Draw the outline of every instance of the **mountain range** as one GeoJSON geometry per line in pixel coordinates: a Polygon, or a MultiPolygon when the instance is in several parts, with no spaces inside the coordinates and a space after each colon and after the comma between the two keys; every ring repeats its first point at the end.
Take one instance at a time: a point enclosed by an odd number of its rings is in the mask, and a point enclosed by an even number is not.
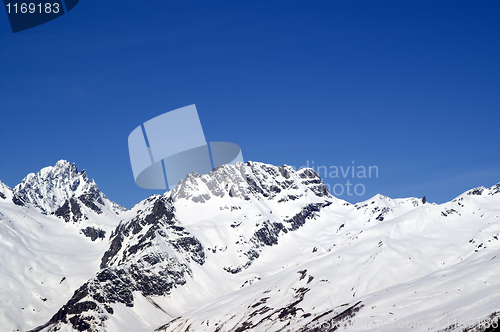
{"type": "Polygon", "coordinates": [[[500,301],[500,183],[488,188],[474,188],[443,204],[434,204],[419,198],[392,199],[379,194],[355,205],[332,196],[314,170],[252,162],[221,166],[204,175],[189,174],[171,191],[149,197],[128,210],[109,200],[85,171],[78,172],[76,165],[63,160],[30,175],[12,189],[0,182],[0,324],[2,331],[294,331],[302,332],[348,330],[379,331],[499,331],[500,301]]]}

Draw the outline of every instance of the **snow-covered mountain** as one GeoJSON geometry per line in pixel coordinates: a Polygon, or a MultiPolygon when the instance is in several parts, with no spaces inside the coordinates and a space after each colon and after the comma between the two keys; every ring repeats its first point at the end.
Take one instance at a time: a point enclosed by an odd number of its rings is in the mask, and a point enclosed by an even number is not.
{"type": "Polygon", "coordinates": [[[0,331],[25,331],[38,325],[50,318],[68,299],[74,291],[78,287],[99,270],[99,260],[108,247],[107,239],[126,214],[125,209],[108,200],[93,182],[89,181],[84,171],[78,174],[76,166],[60,160],[54,167],[46,167],[36,174],[30,174],[13,190],[0,181],[0,331]]]}
{"type": "Polygon", "coordinates": [[[442,205],[430,204],[416,198],[392,199],[380,195],[354,205],[331,196],[316,173],[310,169],[294,170],[287,166],[279,167],[253,162],[222,166],[205,175],[190,174],[171,191],[148,198],[127,212],[110,202],[74,165],[60,161],[55,166],[29,176],[12,191],[0,182],[1,279],[6,278],[8,286],[0,288],[2,297],[15,297],[14,284],[24,297],[1,307],[0,322],[10,330],[65,331],[331,331],[341,328],[369,330],[462,331],[464,327],[479,327],[481,320],[499,318],[500,309],[500,183],[490,188],[475,188],[442,205]],[[104,238],[95,241],[80,234],[87,224],[106,231],[104,238]],[[29,268],[37,268],[36,276],[24,287],[29,268]],[[90,197],[101,213],[90,207],[82,197],[90,197]],[[28,301],[37,314],[25,314],[28,301]],[[72,277],[72,282],[59,282],[63,275],[72,277]],[[73,205],[80,207],[82,217],[73,212],[73,205]],[[71,214],[58,213],[66,205],[71,214]],[[57,241],[63,231],[68,241],[57,241]],[[51,285],[40,287],[41,278],[51,285]],[[47,263],[32,257],[47,258],[47,263]],[[10,250],[17,245],[22,250],[10,250]]]}
{"type": "MultiPolygon", "coordinates": [[[[13,191],[15,195],[25,202],[30,204],[45,214],[55,213],[59,209],[64,206],[68,206],[70,210],[77,209],[73,206],[83,204],[96,213],[101,214],[103,209],[114,212],[118,214],[126,209],[108,200],[104,194],[100,191],[94,181],[89,180],[85,171],[78,172],[76,165],[60,159],[54,166],[45,167],[37,173],[30,173],[15,187],[13,191]]],[[[73,221],[77,221],[78,217],[71,214],[73,221]]]]}

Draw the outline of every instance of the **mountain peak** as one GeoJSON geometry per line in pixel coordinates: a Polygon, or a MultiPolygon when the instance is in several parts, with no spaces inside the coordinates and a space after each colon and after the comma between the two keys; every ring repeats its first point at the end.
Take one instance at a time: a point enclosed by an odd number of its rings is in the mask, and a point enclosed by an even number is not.
{"type": "Polygon", "coordinates": [[[469,190],[460,195],[453,200],[453,202],[460,201],[461,201],[468,197],[481,196],[487,197],[488,196],[495,195],[500,193],[500,182],[488,188],[483,186],[477,187],[469,190]]]}
{"type": "MultiPolygon", "coordinates": [[[[100,204],[105,205],[104,201],[105,197],[100,191],[94,181],[90,181],[85,171],[78,172],[76,165],[65,160],[59,160],[55,165],[42,168],[39,172],[29,174],[23,179],[21,183],[14,187],[13,192],[25,202],[30,204],[39,209],[46,214],[52,213],[65,204],[65,202],[74,197],[90,197],[100,204]]],[[[114,206],[119,207],[115,204],[110,202],[114,206]]]]}
{"type": "Polygon", "coordinates": [[[201,175],[196,173],[188,174],[186,178],[180,181],[170,194],[174,201],[180,199],[188,199],[202,203],[213,197],[238,197],[248,201],[252,197],[259,200],[264,198],[272,200],[276,198],[283,199],[285,194],[289,194],[290,190],[299,193],[310,190],[317,196],[321,197],[326,196],[331,197],[317,173],[308,168],[300,169],[296,171],[290,166],[284,165],[280,167],[258,162],[250,162],[244,163],[238,162],[234,165],[223,165],[214,169],[207,174],[201,175]]]}
{"type": "Polygon", "coordinates": [[[12,189],[10,188],[1,181],[0,182],[0,201],[3,200],[5,200],[12,197],[12,189]]]}

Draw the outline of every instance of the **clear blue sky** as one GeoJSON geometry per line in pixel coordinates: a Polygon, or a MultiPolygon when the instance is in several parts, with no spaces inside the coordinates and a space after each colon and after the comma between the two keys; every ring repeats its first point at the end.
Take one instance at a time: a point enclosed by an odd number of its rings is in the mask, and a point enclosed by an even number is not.
{"type": "Polygon", "coordinates": [[[29,173],[65,159],[84,169],[110,199],[128,208],[153,193],[135,186],[128,154],[127,139],[130,132],[141,123],[165,112],[196,103],[207,141],[232,141],[242,148],[244,159],[275,164],[304,165],[327,166],[378,166],[378,178],[325,178],[327,184],[361,183],[366,188],[363,196],[344,194],[340,197],[353,203],[378,193],[392,197],[426,196],[429,201],[440,203],[452,199],[467,189],[482,185],[490,186],[500,182],[500,1],[316,1],[312,0],[296,1],[106,1],[82,0],[72,11],[49,23],[15,34],[11,32],[5,9],[0,12],[0,179],[12,188],[29,173]]]}

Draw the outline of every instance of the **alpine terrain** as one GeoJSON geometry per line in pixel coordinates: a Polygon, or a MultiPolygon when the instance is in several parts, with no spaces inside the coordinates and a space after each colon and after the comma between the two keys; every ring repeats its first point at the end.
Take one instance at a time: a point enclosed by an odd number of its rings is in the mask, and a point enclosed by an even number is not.
{"type": "Polygon", "coordinates": [[[127,210],[110,201],[87,176],[74,165],[62,160],[26,177],[19,185],[9,188],[0,181],[0,331],[221,331],[296,331],[301,332],[347,330],[382,331],[499,331],[500,303],[500,183],[490,188],[479,187],[466,192],[449,202],[439,205],[416,198],[393,199],[380,195],[354,205],[332,196],[313,169],[304,168],[297,171],[286,165],[280,167],[254,162],[220,166],[206,175],[190,174],[171,191],[150,197],[127,210]]]}

